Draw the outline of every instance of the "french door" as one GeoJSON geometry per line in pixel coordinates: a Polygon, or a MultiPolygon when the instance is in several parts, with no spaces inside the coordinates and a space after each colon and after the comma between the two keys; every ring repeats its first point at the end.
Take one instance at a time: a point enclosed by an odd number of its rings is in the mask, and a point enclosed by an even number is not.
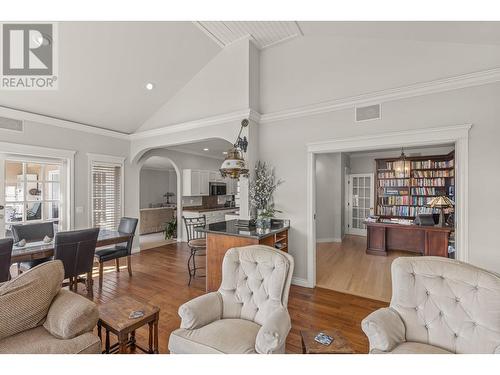
{"type": "Polygon", "coordinates": [[[50,221],[54,223],[56,229],[65,228],[67,219],[66,215],[68,202],[66,179],[67,169],[63,161],[55,159],[45,159],[18,155],[0,154],[0,237],[4,237],[9,234],[11,225],[50,221]]]}
{"type": "Polygon", "coordinates": [[[366,236],[366,226],[364,222],[366,218],[374,213],[374,174],[349,174],[347,179],[348,183],[348,197],[347,206],[348,216],[346,232],[349,234],[361,235],[366,236]]]}

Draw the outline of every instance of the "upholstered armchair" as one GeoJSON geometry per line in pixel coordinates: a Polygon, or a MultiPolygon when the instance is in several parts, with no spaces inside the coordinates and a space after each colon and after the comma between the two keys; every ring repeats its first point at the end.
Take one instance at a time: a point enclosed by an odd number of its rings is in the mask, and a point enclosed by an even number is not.
{"type": "Polygon", "coordinates": [[[287,308],[288,297],[294,265],[293,258],[288,254],[270,247],[261,245],[250,246],[230,249],[225,254],[222,266],[222,281],[219,290],[198,297],[180,306],[181,327],[172,333],[169,340],[169,349],[171,353],[284,353],[286,339],[291,327],[291,323],[287,308]]]}
{"type": "Polygon", "coordinates": [[[500,276],[468,264],[441,257],[401,257],[392,262],[392,282],[393,292],[390,307],[376,310],[362,321],[362,328],[369,340],[371,353],[419,353],[423,354],[454,353],[477,353],[500,354],[500,276]]]}
{"type": "Polygon", "coordinates": [[[93,334],[93,330],[98,320],[98,310],[96,304],[80,295],[60,288],[64,277],[64,268],[62,262],[58,260],[46,262],[27,271],[7,282],[0,284],[0,354],[96,354],[101,352],[101,343],[99,338],[93,334]]]}

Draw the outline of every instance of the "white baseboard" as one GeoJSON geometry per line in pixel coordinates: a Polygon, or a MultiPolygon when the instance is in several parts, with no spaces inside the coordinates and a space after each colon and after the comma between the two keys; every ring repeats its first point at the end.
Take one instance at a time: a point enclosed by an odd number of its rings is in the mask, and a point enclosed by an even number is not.
{"type": "Polygon", "coordinates": [[[331,237],[333,238],[319,238],[315,241],[318,243],[338,242],[338,243],[342,242],[342,238],[335,238],[331,237]]]}
{"type": "Polygon", "coordinates": [[[132,249],[131,253],[133,254],[138,253],[142,250],[140,250],[140,245],[136,245],[138,246],[133,246],[132,249]]]}
{"type": "Polygon", "coordinates": [[[295,285],[305,287],[312,288],[309,284],[308,280],[303,278],[296,277],[292,277],[292,281],[291,281],[293,285],[295,285]]]}

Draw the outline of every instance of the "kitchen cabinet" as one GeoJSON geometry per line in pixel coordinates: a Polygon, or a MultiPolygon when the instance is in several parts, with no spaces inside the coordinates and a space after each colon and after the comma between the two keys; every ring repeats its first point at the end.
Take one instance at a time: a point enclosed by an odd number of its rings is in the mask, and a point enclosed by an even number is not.
{"type": "Polygon", "coordinates": [[[210,195],[209,187],[211,182],[221,182],[226,184],[226,195],[237,195],[237,180],[229,178],[222,178],[219,171],[200,170],[190,169],[183,169],[183,196],[206,196],[210,195]]]}
{"type": "Polygon", "coordinates": [[[200,195],[203,196],[208,196],[209,194],[209,171],[199,171],[200,177],[199,176],[200,191],[200,195]]]}
{"type": "Polygon", "coordinates": [[[183,196],[205,196],[209,195],[209,172],[191,169],[183,169],[183,196]]]}

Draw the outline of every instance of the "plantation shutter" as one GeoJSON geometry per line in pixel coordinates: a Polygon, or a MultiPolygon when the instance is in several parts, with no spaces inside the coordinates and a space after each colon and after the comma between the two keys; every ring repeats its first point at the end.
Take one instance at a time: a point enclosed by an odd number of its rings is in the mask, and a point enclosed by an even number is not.
{"type": "Polygon", "coordinates": [[[122,166],[115,164],[97,162],[93,162],[91,166],[92,192],[91,202],[92,208],[92,226],[113,230],[117,230],[122,213],[122,172],[122,166]]]}

